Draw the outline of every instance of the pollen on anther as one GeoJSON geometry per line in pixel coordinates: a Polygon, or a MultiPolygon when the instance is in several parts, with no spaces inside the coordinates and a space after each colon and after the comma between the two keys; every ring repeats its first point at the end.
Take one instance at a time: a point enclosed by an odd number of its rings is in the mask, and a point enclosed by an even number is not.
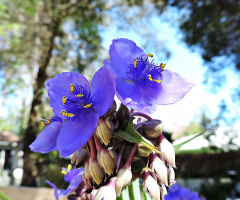
{"type": "Polygon", "coordinates": [[[51,123],[49,119],[45,119],[47,120],[47,124],[50,124],[51,123]]]}
{"type": "Polygon", "coordinates": [[[150,53],[145,55],[148,57],[152,57],[154,56],[150,53]]]}
{"type": "Polygon", "coordinates": [[[138,60],[135,60],[134,63],[134,68],[138,67],[137,66],[137,64],[138,60]]]}
{"type": "Polygon", "coordinates": [[[155,79],[154,81],[157,83],[161,83],[162,81],[163,80],[159,80],[155,79]]]}
{"type": "Polygon", "coordinates": [[[46,126],[43,121],[41,121],[41,124],[44,128],[46,126]]]}
{"type": "Polygon", "coordinates": [[[84,108],[88,108],[92,106],[92,103],[85,105],[84,108]]]}
{"type": "Polygon", "coordinates": [[[67,98],[64,96],[62,98],[62,102],[65,106],[67,98]]]}
{"type": "Polygon", "coordinates": [[[70,84],[70,91],[71,93],[75,91],[75,89],[74,84],[70,84]]]}
{"type": "Polygon", "coordinates": [[[160,66],[161,70],[164,71],[164,69],[166,65],[166,64],[161,63],[160,66]]]}
{"type": "Polygon", "coordinates": [[[76,97],[83,97],[85,95],[81,94],[77,94],[77,95],[74,96],[76,97]]]}
{"type": "Polygon", "coordinates": [[[148,79],[151,81],[153,81],[152,77],[150,76],[152,75],[148,75],[148,79]]]}
{"type": "Polygon", "coordinates": [[[65,175],[68,173],[64,170],[64,169],[60,172],[65,175]]]}

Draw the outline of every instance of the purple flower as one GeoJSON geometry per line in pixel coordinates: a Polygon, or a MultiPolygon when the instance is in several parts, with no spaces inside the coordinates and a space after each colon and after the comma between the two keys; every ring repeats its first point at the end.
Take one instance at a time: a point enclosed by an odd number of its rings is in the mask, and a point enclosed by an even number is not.
{"type": "Polygon", "coordinates": [[[50,105],[53,109],[54,114],[59,118],[61,122],[50,123],[39,135],[35,141],[30,146],[31,150],[37,152],[46,153],[54,150],[58,150],[61,156],[69,156],[84,145],[91,137],[97,126],[99,118],[106,113],[111,106],[113,101],[115,92],[114,79],[115,77],[107,67],[102,67],[94,74],[91,84],[91,89],[88,81],[83,75],[73,72],[64,72],[49,80],[46,85],[50,99],[50,105]]]}
{"type": "Polygon", "coordinates": [[[176,183],[174,184],[170,187],[168,195],[166,195],[164,196],[164,200],[198,200],[202,199],[197,192],[193,192],[191,191],[187,188],[183,188],[178,184],[176,183]]]}
{"type": "Polygon", "coordinates": [[[64,169],[64,170],[66,173],[65,177],[64,177],[66,182],[71,182],[66,190],[61,190],[57,188],[57,186],[48,180],[45,181],[54,189],[54,195],[56,199],[57,200],[60,198],[58,197],[63,197],[67,195],[69,193],[75,190],[79,185],[82,181],[82,177],[84,170],[80,168],[78,169],[73,169],[69,171],[70,170],[64,169]]]}
{"type": "Polygon", "coordinates": [[[117,74],[116,83],[116,90],[117,96],[123,104],[132,108],[133,109],[146,113],[153,113],[156,109],[156,105],[172,104],[182,99],[185,95],[194,85],[193,83],[187,80],[176,73],[166,69],[164,70],[165,64],[156,65],[153,61],[150,60],[151,54],[147,54],[132,41],[127,39],[122,38],[114,40],[110,48],[110,61],[105,60],[104,62],[105,66],[111,67],[115,70],[117,74]]]}

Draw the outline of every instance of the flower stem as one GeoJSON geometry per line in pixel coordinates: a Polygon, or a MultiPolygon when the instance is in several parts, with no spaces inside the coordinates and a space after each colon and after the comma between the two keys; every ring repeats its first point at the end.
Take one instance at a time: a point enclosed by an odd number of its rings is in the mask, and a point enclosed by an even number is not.
{"type": "Polygon", "coordinates": [[[130,113],[130,115],[131,117],[136,116],[140,116],[145,118],[149,121],[153,120],[151,117],[146,114],[139,112],[133,112],[135,113],[130,113]]]}
{"type": "Polygon", "coordinates": [[[138,147],[138,143],[135,143],[135,144],[131,152],[131,154],[130,154],[128,159],[126,163],[125,162],[125,167],[127,167],[131,166],[132,161],[136,151],[138,147]]]}
{"type": "Polygon", "coordinates": [[[91,157],[92,160],[96,160],[96,149],[94,140],[94,136],[93,135],[90,139],[89,143],[90,143],[91,157]]]}
{"type": "Polygon", "coordinates": [[[125,149],[125,145],[127,144],[124,143],[121,148],[118,158],[117,163],[117,167],[116,172],[118,172],[120,167],[121,158],[124,150],[125,149]]]}

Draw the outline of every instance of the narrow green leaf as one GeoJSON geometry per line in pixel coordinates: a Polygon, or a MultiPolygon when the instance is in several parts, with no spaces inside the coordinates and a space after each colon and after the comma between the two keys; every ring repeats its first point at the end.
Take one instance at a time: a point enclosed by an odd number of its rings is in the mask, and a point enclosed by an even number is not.
{"type": "MultiPolygon", "coordinates": [[[[174,148],[176,152],[179,151],[180,148],[185,144],[200,136],[204,133],[200,133],[198,134],[197,134],[191,138],[179,144],[175,145],[174,144],[174,148]]],[[[187,137],[189,137],[188,135],[187,137]]]]}
{"type": "Polygon", "coordinates": [[[130,200],[139,200],[141,199],[140,190],[140,186],[139,179],[136,179],[135,181],[131,183],[128,187],[130,200]]]}
{"type": "Polygon", "coordinates": [[[150,141],[145,138],[139,133],[135,130],[131,121],[129,119],[128,125],[125,131],[120,130],[120,131],[114,133],[123,137],[127,140],[134,143],[138,143],[141,144],[146,147],[150,149],[159,153],[157,149],[150,141]]]}

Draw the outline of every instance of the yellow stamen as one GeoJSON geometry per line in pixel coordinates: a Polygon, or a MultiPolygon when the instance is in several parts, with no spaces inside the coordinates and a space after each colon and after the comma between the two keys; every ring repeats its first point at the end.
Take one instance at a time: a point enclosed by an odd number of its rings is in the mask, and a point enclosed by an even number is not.
{"type": "Polygon", "coordinates": [[[62,110],[61,113],[63,116],[67,116],[65,115],[67,114],[65,110],[62,110]]]}
{"type": "Polygon", "coordinates": [[[49,119],[45,119],[47,120],[47,124],[50,124],[51,123],[49,119]]]}
{"type": "Polygon", "coordinates": [[[161,70],[164,71],[164,69],[166,65],[166,64],[161,63],[160,66],[161,70]]]}
{"type": "Polygon", "coordinates": [[[145,54],[147,55],[145,56],[152,57],[154,56],[150,53],[149,54],[145,54]]]}
{"type": "Polygon", "coordinates": [[[70,92],[74,92],[75,90],[74,84],[70,84],[70,92]]]}
{"type": "Polygon", "coordinates": [[[64,110],[62,110],[61,113],[63,116],[72,117],[75,115],[71,113],[68,113],[64,110]]]}
{"type": "Polygon", "coordinates": [[[67,98],[64,96],[62,98],[62,102],[65,106],[67,98]]]}
{"type": "Polygon", "coordinates": [[[70,171],[72,167],[70,164],[69,164],[67,168],[68,171],[70,171]]]}
{"type": "Polygon", "coordinates": [[[138,60],[135,60],[134,63],[134,68],[138,67],[137,66],[137,64],[138,60]]]}
{"type": "Polygon", "coordinates": [[[44,128],[46,126],[43,121],[41,121],[41,124],[44,128]]]}
{"type": "Polygon", "coordinates": [[[152,77],[150,76],[152,75],[148,75],[148,79],[151,81],[153,81],[152,77]]]}
{"type": "Polygon", "coordinates": [[[85,105],[84,108],[88,108],[92,106],[92,103],[85,105]]]}
{"type": "Polygon", "coordinates": [[[83,97],[85,95],[81,94],[77,94],[77,95],[74,96],[76,97],[83,97]]]}
{"type": "Polygon", "coordinates": [[[66,174],[68,173],[63,169],[62,169],[61,173],[65,175],[66,174]]]}
{"type": "Polygon", "coordinates": [[[155,79],[154,81],[157,83],[161,83],[163,81],[155,79]]]}

